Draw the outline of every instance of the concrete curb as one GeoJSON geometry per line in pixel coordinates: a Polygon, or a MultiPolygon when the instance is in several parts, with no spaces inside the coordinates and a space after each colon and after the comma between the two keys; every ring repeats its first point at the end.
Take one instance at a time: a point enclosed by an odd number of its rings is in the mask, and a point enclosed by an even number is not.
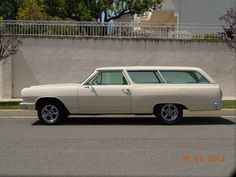
{"type": "MultiPolygon", "coordinates": [[[[184,116],[187,117],[211,117],[228,116],[236,116],[236,109],[223,109],[220,111],[200,111],[196,112],[184,111],[184,116]]],[[[28,110],[14,109],[0,109],[0,116],[2,117],[6,117],[19,116],[23,117],[24,116],[33,116],[33,117],[37,116],[37,112],[32,110],[28,110]]]]}

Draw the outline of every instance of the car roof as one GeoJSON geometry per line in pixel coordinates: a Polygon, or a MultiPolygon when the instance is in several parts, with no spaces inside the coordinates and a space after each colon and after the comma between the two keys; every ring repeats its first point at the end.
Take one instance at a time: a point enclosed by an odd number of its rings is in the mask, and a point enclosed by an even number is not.
{"type": "Polygon", "coordinates": [[[96,70],[124,70],[122,69],[127,70],[199,70],[201,69],[196,67],[192,67],[176,66],[118,66],[114,67],[104,67],[96,68],[96,70]]]}

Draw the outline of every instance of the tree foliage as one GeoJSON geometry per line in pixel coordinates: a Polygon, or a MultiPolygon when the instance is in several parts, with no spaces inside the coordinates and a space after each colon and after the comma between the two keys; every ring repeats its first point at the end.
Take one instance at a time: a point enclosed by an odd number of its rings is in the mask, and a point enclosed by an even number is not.
{"type": "Polygon", "coordinates": [[[88,7],[88,1],[80,0],[45,0],[43,1],[44,3],[45,9],[48,15],[52,17],[58,17],[62,19],[70,19],[78,21],[90,21],[92,20],[91,13],[92,13],[90,9],[88,7]]]}
{"type": "Polygon", "coordinates": [[[0,63],[4,63],[6,62],[8,57],[12,55],[16,54],[18,47],[22,42],[16,37],[18,36],[5,37],[7,36],[2,36],[1,31],[0,32],[0,63]]]}
{"type": "Polygon", "coordinates": [[[228,10],[227,11],[224,15],[220,17],[220,20],[223,20],[225,23],[224,27],[223,25],[224,31],[224,37],[229,48],[233,49],[236,54],[236,2],[233,7],[232,7],[228,10]]]}
{"type": "Polygon", "coordinates": [[[115,0],[107,10],[111,12],[112,13],[108,13],[107,17],[108,15],[107,21],[108,21],[119,18],[120,17],[126,14],[140,14],[146,11],[154,10],[157,9],[162,2],[162,0],[115,0]]]}
{"type": "Polygon", "coordinates": [[[0,0],[0,15],[5,19],[43,20],[46,19],[66,19],[80,21],[103,21],[101,20],[108,21],[113,20],[127,14],[138,14],[142,13],[146,11],[154,10],[159,7],[163,0],[0,0]]]}
{"type": "Polygon", "coordinates": [[[44,3],[47,14],[51,16],[57,16],[63,19],[71,19],[79,21],[98,21],[100,18],[100,22],[103,16],[105,21],[109,21],[120,17],[126,14],[135,14],[135,13],[139,14],[147,11],[156,9],[160,4],[163,0],[86,0],[88,1],[80,0],[44,0],[44,3]]]}
{"type": "Polygon", "coordinates": [[[47,15],[42,4],[41,5],[40,1],[32,0],[23,0],[23,2],[19,9],[18,8],[17,19],[22,20],[45,20],[47,17],[47,15]]]}
{"type": "Polygon", "coordinates": [[[22,3],[22,0],[0,0],[0,17],[1,15],[4,19],[8,20],[9,19],[16,19],[16,14],[17,16],[18,9],[22,3]]]}

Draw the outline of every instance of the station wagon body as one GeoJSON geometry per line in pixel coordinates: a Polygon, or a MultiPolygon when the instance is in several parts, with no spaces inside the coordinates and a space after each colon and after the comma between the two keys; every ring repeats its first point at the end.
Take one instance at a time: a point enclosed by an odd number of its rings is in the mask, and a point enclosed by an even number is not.
{"type": "Polygon", "coordinates": [[[214,110],[220,110],[222,106],[222,92],[219,85],[207,74],[201,68],[189,67],[149,67],[145,66],[141,67],[110,67],[98,68],[81,84],[74,83],[72,84],[59,84],[32,86],[22,90],[22,95],[23,101],[20,106],[24,109],[34,109],[38,110],[39,119],[48,124],[54,124],[60,122],[63,118],[71,114],[153,114],[161,118],[162,122],[166,124],[176,123],[182,116],[182,110],[187,109],[191,111],[214,110]]]}

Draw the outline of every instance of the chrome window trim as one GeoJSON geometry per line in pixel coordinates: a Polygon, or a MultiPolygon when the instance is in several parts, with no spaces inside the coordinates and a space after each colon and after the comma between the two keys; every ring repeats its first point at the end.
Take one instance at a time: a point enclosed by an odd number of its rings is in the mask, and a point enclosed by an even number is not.
{"type": "Polygon", "coordinates": [[[160,72],[160,70],[157,70],[158,73],[161,77],[165,84],[168,83],[166,81],[160,72]]]}

